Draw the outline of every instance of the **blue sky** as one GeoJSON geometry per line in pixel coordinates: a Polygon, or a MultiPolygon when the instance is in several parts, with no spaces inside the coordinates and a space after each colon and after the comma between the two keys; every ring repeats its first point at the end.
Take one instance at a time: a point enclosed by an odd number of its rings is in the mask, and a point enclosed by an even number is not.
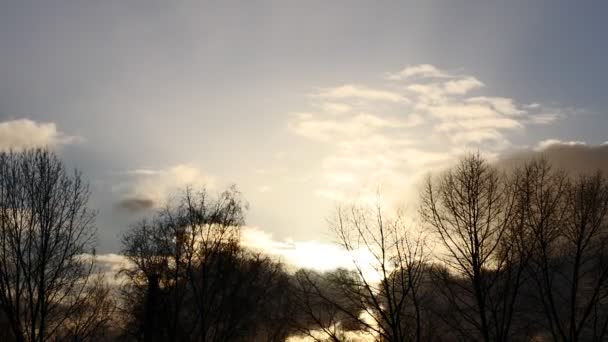
{"type": "Polygon", "coordinates": [[[151,199],[156,205],[176,188],[189,183],[218,190],[235,182],[252,205],[247,223],[279,239],[312,240],[330,239],[324,220],[337,202],[367,195],[379,187],[395,202],[407,202],[415,196],[415,184],[421,175],[446,164],[464,150],[478,149],[494,157],[513,150],[539,148],[543,140],[581,141],[594,146],[607,141],[606,90],[608,46],[605,42],[607,3],[600,1],[334,1],[7,1],[0,1],[0,148],[51,145],[68,163],[82,169],[93,186],[93,205],[99,209],[100,251],[118,251],[120,234],[132,222],[147,213],[120,207],[129,199],[151,199]]]}

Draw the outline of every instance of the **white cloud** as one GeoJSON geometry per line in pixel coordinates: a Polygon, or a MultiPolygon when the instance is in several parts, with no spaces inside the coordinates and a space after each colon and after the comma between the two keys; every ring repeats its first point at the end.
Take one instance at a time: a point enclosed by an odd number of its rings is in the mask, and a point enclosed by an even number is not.
{"type": "Polygon", "coordinates": [[[333,189],[329,188],[324,188],[322,189],[318,189],[313,193],[317,196],[335,202],[344,202],[346,199],[346,197],[342,190],[333,189]]]}
{"type": "Polygon", "coordinates": [[[159,206],[164,204],[175,192],[188,186],[195,188],[212,188],[215,184],[215,179],[209,176],[196,166],[191,164],[179,164],[163,169],[133,169],[124,173],[133,177],[127,181],[116,186],[114,190],[119,196],[126,200],[135,199],[141,199],[151,201],[154,206],[159,206]]]}
{"type": "Polygon", "coordinates": [[[440,85],[435,83],[424,84],[416,83],[406,85],[406,89],[411,92],[418,96],[418,102],[414,102],[415,105],[419,105],[421,103],[432,103],[439,102],[444,100],[445,92],[444,88],[440,85]]]}
{"type": "Polygon", "coordinates": [[[347,112],[351,110],[352,108],[351,106],[343,103],[329,102],[325,102],[320,105],[323,110],[328,113],[335,114],[342,114],[347,112]]]}
{"type": "MultiPolygon", "coordinates": [[[[526,114],[528,112],[525,110],[520,108],[515,104],[513,99],[501,97],[489,97],[482,96],[478,97],[474,97],[465,99],[467,103],[475,103],[483,105],[487,105],[496,111],[502,114],[510,116],[518,116],[526,114]]],[[[537,108],[541,108],[539,107],[527,107],[532,109],[537,108]]]]}
{"type": "Polygon", "coordinates": [[[481,88],[484,84],[475,78],[473,77],[465,77],[465,78],[449,81],[444,83],[444,88],[447,94],[454,94],[463,95],[474,89],[481,88]]]}
{"type": "Polygon", "coordinates": [[[388,73],[386,78],[390,80],[403,80],[409,78],[415,77],[436,78],[443,78],[448,77],[448,75],[434,66],[429,64],[420,64],[418,65],[408,66],[396,73],[388,73]]]}
{"type": "Polygon", "coordinates": [[[547,140],[540,141],[537,145],[535,149],[535,150],[540,151],[544,150],[551,146],[555,145],[576,146],[587,146],[586,142],[582,141],[564,141],[557,139],[545,139],[547,140]]]}
{"type": "Polygon", "coordinates": [[[339,268],[353,269],[353,258],[363,264],[371,262],[371,257],[366,250],[356,251],[353,255],[349,253],[335,244],[311,240],[309,241],[297,241],[289,240],[279,241],[273,238],[272,234],[266,232],[254,227],[246,227],[242,229],[241,237],[243,246],[264,252],[279,259],[288,264],[297,268],[307,268],[322,271],[327,271],[339,268]]]}
{"type": "Polygon", "coordinates": [[[331,183],[338,184],[353,184],[357,182],[357,178],[354,174],[350,173],[330,173],[325,176],[327,180],[331,183]]]}
{"type": "Polygon", "coordinates": [[[410,124],[406,121],[401,121],[396,119],[386,118],[364,113],[357,114],[346,118],[339,118],[329,117],[308,113],[300,113],[294,115],[294,120],[290,121],[289,128],[297,134],[310,139],[320,141],[327,141],[339,139],[350,138],[354,139],[368,136],[379,130],[386,129],[404,127],[410,124]]]}
{"type": "Polygon", "coordinates": [[[133,169],[135,170],[129,170],[124,173],[130,175],[145,176],[157,175],[163,172],[159,170],[149,169],[133,169]]]}
{"type": "Polygon", "coordinates": [[[17,150],[40,147],[56,147],[62,145],[69,144],[81,140],[81,138],[67,135],[57,129],[56,123],[46,122],[41,123],[28,119],[18,119],[15,120],[0,122],[0,151],[12,149],[17,150]]]}
{"type": "MultiPolygon", "coordinates": [[[[244,247],[263,252],[288,264],[294,270],[300,268],[314,269],[320,271],[329,271],[338,268],[354,269],[353,259],[362,265],[371,264],[373,259],[367,250],[361,249],[351,254],[337,245],[332,243],[312,240],[304,241],[295,241],[291,239],[279,240],[275,239],[272,234],[255,227],[244,226],[241,230],[241,242],[244,247]]],[[[128,258],[121,254],[110,253],[106,254],[98,254],[94,256],[88,254],[81,256],[88,259],[93,258],[97,266],[96,271],[107,275],[107,280],[113,280],[121,269],[133,267],[128,258]]],[[[369,271],[373,271],[370,265],[369,271]]]]}
{"type": "Polygon", "coordinates": [[[267,185],[263,185],[258,187],[258,192],[262,193],[266,193],[271,191],[273,189],[269,186],[267,185]]]}
{"type": "Polygon", "coordinates": [[[407,67],[396,73],[388,74],[387,78],[396,82],[386,82],[382,85],[347,85],[331,88],[323,88],[313,97],[307,112],[292,115],[288,123],[289,129],[295,134],[324,145],[327,152],[321,163],[322,174],[316,180],[321,184],[312,191],[319,196],[332,200],[341,200],[354,195],[359,196],[366,191],[373,191],[379,183],[392,184],[394,188],[410,185],[428,170],[442,167],[459,154],[471,149],[478,149],[489,155],[494,155],[510,146],[509,134],[525,129],[528,125],[548,125],[564,115],[563,110],[546,107],[539,103],[523,104],[512,98],[488,94],[488,88],[482,81],[471,75],[451,73],[428,64],[407,67]],[[347,178],[337,178],[336,175],[351,175],[347,178]],[[480,93],[471,96],[473,90],[480,93]]]}
{"type": "Polygon", "coordinates": [[[321,91],[313,96],[328,99],[346,99],[350,98],[368,100],[386,101],[395,102],[406,101],[401,95],[392,91],[375,89],[370,87],[362,86],[358,86],[350,84],[340,86],[331,88],[322,88],[321,91]]]}
{"type": "Polygon", "coordinates": [[[481,88],[484,84],[472,76],[464,76],[448,75],[451,80],[443,82],[419,80],[415,83],[404,85],[411,95],[408,99],[418,113],[430,115],[434,120],[431,129],[444,134],[454,143],[472,145],[488,142],[497,145],[503,145],[507,140],[505,136],[509,131],[523,128],[527,125],[534,124],[548,124],[560,117],[559,110],[553,109],[553,113],[539,104],[527,105],[518,104],[514,99],[497,96],[477,96],[471,97],[467,95],[473,89],[481,88]]]}

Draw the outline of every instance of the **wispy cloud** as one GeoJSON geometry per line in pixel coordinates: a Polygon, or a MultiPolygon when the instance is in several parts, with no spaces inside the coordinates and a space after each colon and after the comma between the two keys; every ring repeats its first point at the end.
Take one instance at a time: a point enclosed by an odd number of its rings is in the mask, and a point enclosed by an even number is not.
{"type": "Polygon", "coordinates": [[[314,191],[317,195],[339,201],[349,190],[359,192],[374,189],[380,184],[387,182],[395,186],[410,184],[429,169],[440,167],[467,149],[478,149],[494,154],[511,146],[509,134],[522,130],[531,125],[547,125],[564,116],[564,111],[537,103],[526,104],[509,97],[492,94],[488,91],[489,87],[475,76],[450,72],[429,64],[422,64],[407,67],[395,73],[387,73],[380,84],[371,85],[348,83],[342,86],[321,88],[310,97],[310,106],[304,111],[290,116],[288,127],[294,134],[324,145],[327,152],[321,164],[323,174],[320,180],[322,186],[314,191]],[[339,181],[334,175],[350,175],[347,182],[345,177],[339,181]]]}
{"type": "Polygon", "coordinates": [[[390,80],[402,80],[415,77],[434,78],[444,78],[448,77],[448,75],[434,66],[429,64],[422,64],[404,67],[401,71],[394,73],[387,73],[386,78],[390,80]]]}
{"type": "Polygon", "coordinates": [[[372,135],[376,132],[387,129],[393,129],[398,128],[407,127],[411,124],[406,120],[402,120],[387,118],[365,113],[361,113],[344,118],[340,118],[321,116],[310,113],[299,113],[294,115],[295,120],[292,120],[289,124],[289,128],[297,134],[310,139],[320,141],[325,141],[341,139],[355,139],[372,135]]]}
{"type": "Polygon", "coordinates": [[[585,142],[581,141],[564,141],[557,139],[545,139],[547,140],[540,141],[537,145],[535,149],[537,151],[543,151],[553,146],[555,147],[566,146],[584,146],[588,145],[585,142]]]}
{"type": "Polygon", "coordinates": [[[360,86],[349,84],[331,88],[323,88],[317,93],[314,96],[327,99],[351,99],[374,100],[396,102],[406,101],[406,99],[399,94],[393,91],[376,89],[365,86],[360,86]]]}
{"type": "Polygon", "coordinates": [[[344,103],[334,102],[324,102],[320,104],[320,106],[323,111],[332,114],[342,114],[347,112],[351,110],[353,108],[349,105],[344,103]]]}

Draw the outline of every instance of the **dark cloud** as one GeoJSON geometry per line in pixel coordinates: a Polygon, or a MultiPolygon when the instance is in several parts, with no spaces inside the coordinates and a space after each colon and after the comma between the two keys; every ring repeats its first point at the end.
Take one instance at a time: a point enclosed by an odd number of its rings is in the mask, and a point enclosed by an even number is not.
{"type": "Polygon", "coordinates": [[[499,160],[497,165],[508,168],[520,165],[529,160],[536,157],[542,157],[549,161],[554,167],[562,169],[572,174],[589,173],[600,170],[608,174],[608,144],[595,145],[564,143],[557,142],[548,146],[541,150],[537,151],[528,150],[508,153],[503,156],[499,160]]]}
{"type": "Polygon", "coordinates": [[[139,198],[134,197],[128,198],[122,200],[116,204],[117,208],[125,210],[132,212],[138,212],[150,209],[154,207],[155,203],[152,199],[146,198],[139,198]]]}

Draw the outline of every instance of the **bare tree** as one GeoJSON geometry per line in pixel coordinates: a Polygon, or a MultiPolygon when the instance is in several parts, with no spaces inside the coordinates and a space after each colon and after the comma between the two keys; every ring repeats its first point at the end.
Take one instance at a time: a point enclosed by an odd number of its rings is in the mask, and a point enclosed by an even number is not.
{"type": "MultiPolygon", "coordinates": [[[[509,340],[509,332],[519,282],[512,281],[521,275],[505,275],[505,271],[511,271],[512,260],[511,248],[505,248],[504,240],[513,224],[514,214],[514,199],[504,176],[494,168],[478,154],[466,155],[454,168],[449,170],[436,181],[429,177],[422,196],[421,213],[423,219],[434,231],[447,255],[444,261],[450,270],[464,277],[465,281],[456,280],[445,284],[447,290],[444,292],[449,298],[454,310],[450,318],[460,318],[460,323],[454,326],[465,338],[473,340],[481,339],[487,342],[509,340]]],[[[444,281],[453,279],[449,274],[444,272],[444,281]]]]}
{"type": "Polygon", "coordinates": [[[89,195],[89,188],[78,171],[69,172],[54,153],[43,149],[20,152],[0,152],[0,307],[8,319],[16,341],[44,341],[53,337],[64,324],[70,320],[85,300],[87,285],[92,266],[92,259],[79,257],[86,253],[93,253],[95,230],[93,224],[95,215],[87,206],[89,195]]]}
{"type": "Polygon", "coordinates": [[[331,341],[336,342],[345,342],[344,335],[345,331],[352,330],[360,330],[364,328],[360,323],[358,314],[364,310],[362,298],[365,294],[358,292],[362,286],[357,272],[344,269],[338,269],[322,273],[313,270],[301,269],[293,275],[293,302],[296,308],[295,312],[290,318],[290,323],[300,335],[305,335],[317,342],[331,341]]]}
{"type": "Polygon", "coordinates": [[[124,255],[131,261],[133,267],[126,268],[123,272],[130,280],[123,289],[123,307],[129,320],[126,322],[129,329],[133,329],[132,333],[136,336],[142,336],[144,341],[152,341],[172,338],[175,341],[177,337],[172,335],[167,326],[172,326],[179,321],[176,308],[167,304],[161,289],[173,289],[171,282],[175,280],[174,273],[169,267],[178,268],[177,263],[181,262],[180,258],[174,258],[175,253],[174,245],[177,236],[171,232],[161,218],[155,218],[151,221],[143,219],[123,236],[124,255]]]}
{"type": "Polygon", "coordinates": [[[243,223],[246,206],[236,189],[232,187],[217,196],[211,196],[204,190],[197,192],[186,189],[178,201],[158,211],[153,219],[140,222],[123,236],[124,252],[136,267],[124,270],[131,281],[123,288],[128,320],[135,329],[134,334],[145,341],[167,340],[178,341],[250,341],[255,338],[260,341],[277,341],[285,338],[287,331],[286,326],[276,322],[285,322],[284,312],[288,311],[285,287],[289,286],[289,280],[281,265],[268,257],[248,251],[240,246],[240,230],[243,223]]]}
{"type": "Polygon", "coordinates": [[[567,261],[569,271],[569,315],[567,322],[569,341],[604,341],[607,336],[608,322],[608,310],[606,310],[606,299],[608,295],[608,181],[601,173],[589,176],[582,175],[569,186],[567,194],[567,210],[568,214],[565,221],[564,238],[570,256],[567,261]]]}
{"type": "Polygon", "coordinates": [[[608,208],[608,182],[602,174],[583,175],[573,179],[560,170],[554,170],[545,159],[532,160],[519,170],[520,178],[520,193],[527,193],[525,205],[527,209],[525,221],[531,255],[529,268],[530,278],[534,281],[537,300],[545,317],[545,328],[554,341],[600,341],[605,340],[608,326],[608,312],[605,308],[608,294],[608,224],[607,220],[608,208]]]}
{"type": "Polygon", "coordinates": [[[187,278],[193,294],[198,321],[196,328],[196,335],[203,341],[211,340],[222,335],[217,324],[212,324],[218,317],[217,309],[224,297],[218,296],[226,285],[219,276],[221,268],[233,266],[234,258],[240,251],[240,229],[244,222],[244,211],[247,206],[234,186],[219,195],[214,201],[204,190],[198,193],[187,190],[179,207],[179,216],[184,221],[182,226],[186,229],[183,247],[185,249],[187,278]]]}
{"type": "MultiPolygon", "coordinates": [[[[558,254],[557,247],[561,229],[566,213],[564,201],[568,183],[568,176],[562,171],[554,170],[546,160],[540,159],[529,161],[514,171],[511,183],[515,196],[515,219],[509,236],[505,237],[518,245],[519,255],[523,262],[528,277],[535,286],[532,288],[525,287],[526,297],[522,307],[521,321],[526,321],[528,332],[531,336],[542,335],[545,328],[537,314],[539,308],[548,318],[556,307],[552,297],[548,292],[544,291],[544,284],[553,283],[553,276],[550,265],[554,263],[558,254]]],[[[546,331],[551,331],[549,322],[546,331]]]]}
{"type": "Polygon", "coordinates": [[[57,334],[57,339],[64,341],[99,341],[105,338],[111,338],[112,326],[116,325],[116,305],[114,295],[111,288],[108,284],[106,278],[97,274],[85,291],[85,300],[79,302],[70,318],[59,328],[57,334]]]}
{"type": "Polygon", "coordinates": [[[346,272],[331,273],[323,280],[332,284],[330,293],[313,281],[308,281],[311,294],[318,297],[330,308],[325,311],[331,314],[323,319],[317,316],[318,323],[332,340],[341,341],[342,331],[334,329],[336,324],[349,325],[375,337],[379,341],[423,341],[423,319],[419,304],[419,288],[421,283],[426,257],[423,240],[409,231],[402,214],[390,215],[379,204],[373,207],[355,205],[338,208],[335,216],[329,223],[336,234],[340,245],[353,256],[354,273],[346,272]],[[356,256],[368,256],[368,260],[362,260],[356,256]]]}

